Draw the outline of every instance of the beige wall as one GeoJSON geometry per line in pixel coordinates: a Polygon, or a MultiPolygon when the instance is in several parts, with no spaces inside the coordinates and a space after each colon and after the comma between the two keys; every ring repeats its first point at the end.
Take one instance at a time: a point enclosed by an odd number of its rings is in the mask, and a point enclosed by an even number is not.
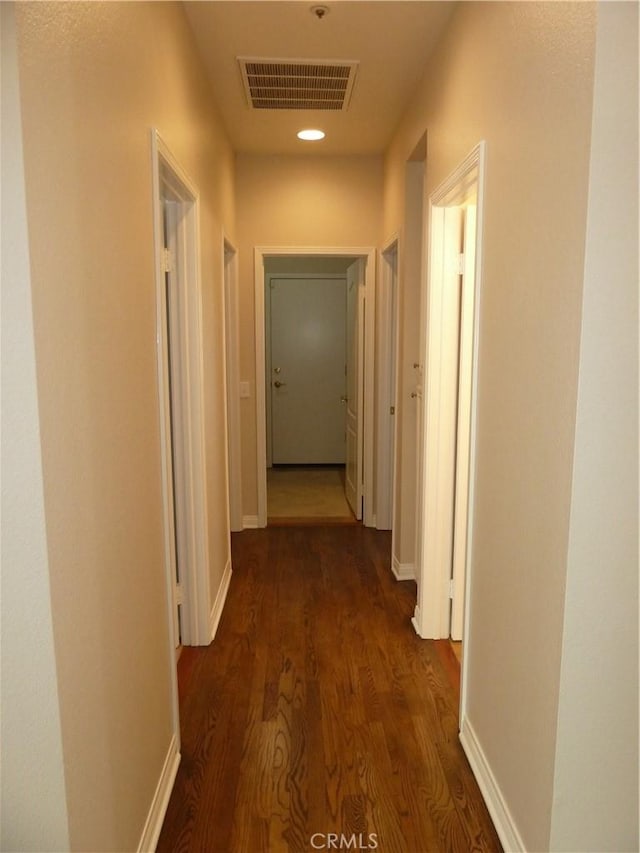
{"type": "Polygon", "coordinates": [[[40,446],[28,243],[14,13],[13,3],[0,5],[1,27],[2,96],[1,137],[1,184],[2,378],[2,556],[1,637],[2,713],[0,719],[0,742],[2,749],[0,848],[4,851],[68,850],[69,840],[57,680],[54,651],[40,446]]]}
{"type": "Polygon", "coordinates": [[[246,517],[257,515],[255,370],[254,321],[254,247],[371,247],[379,244],[382,201],[382,157],[272,156],[239,154],[236,160],[236,195],[239,259],[240,320],[240,379],[250,382],[251,397],[241,401],[242,433],[242,476],[243,512],[246,517]]]}
{"type": "Polygon", "coordinates": [[[222,224],[233,235],[233,157],[212,106],[208,88],[181,6],[170,3],[72,3],[20,3],[17,9],[34,318],[48,552],[70,836],[73,850],[135,850],[169,746],[172,729],[164,573],[156,363],[150,129],[155,126],[201,192],[202,267],[205,357],[208,508],[213,601],[227,558],[225,479],[218,474],[225,467],[222,377],[222,224]]]}
{"type": "Polygon", "coordinates": [[[576,435],[556,759],[553,821],[550,849],[557,851],[637,851],[640,847],[638,827],[638,237],[638,6],[630,3],[602,3],[598,11],[596,67],[576,435]]]}
{"type": "Polygon", "coordinates": [[[402,223],[405,164],[422,133],[427,129],[427,188],[431,192],[482,138],[487,141],[487,177],[485,205],[480,343],[476,482],[468,670],[467,716],[527,849],[548,850],[552,799],[575,414],[594,55],[594,8],[592,4],[536,3],[472,3],[459,6],[428,67],[422,85],[400,125],[386,158],[384,234],[394,232],[402,223]]]}

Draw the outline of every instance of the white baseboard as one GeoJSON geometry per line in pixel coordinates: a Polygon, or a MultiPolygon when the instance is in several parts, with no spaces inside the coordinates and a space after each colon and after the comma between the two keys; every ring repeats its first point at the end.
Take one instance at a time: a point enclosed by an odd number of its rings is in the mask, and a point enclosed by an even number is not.
{"type": "Polygon", "coordinates": [[[391,569],[397,581],[411,580],[415,580],[415,565],[412,563],[400,563],[395,556],[393,556],[391,569]]]}
{"type": "Polygon", "coordinates": [[[472,726],[465,717],[460,734],[460,740],[494,824],[496,831],[505,850],[509,853],[523,853],[526,849],[515,823],[472,726]]]}
{"type": "Polygon", "coordinates": [[[259,526],[258,521],[258,515],[245,515],[242,520],[243,529],[258,529],[259,526]]]}
{"type": "Polygon", "coordinates": [[[153,853],[156,849],[157,844],[180,762],[180,755],[178,751],[176,738],[173,734],[169,748],[139,843],[138,848],[138,853],[153,853]]]}
{"type": "Polygon", "coordinates": [[[417,635],[422,639],[425,639],[421,631],[421,612],[419,606],[420,605],[416,605],[414,612],[414,616],[411,618],[411,622],[417,635]]]}
{"type": "Polygon", "coordinates": [[[211,642],[214,639],[222,613],[226,599],[232,574],[231,561],[228,559],[222,578],[210,615],[209,626],[209,636],[211,642]]]}

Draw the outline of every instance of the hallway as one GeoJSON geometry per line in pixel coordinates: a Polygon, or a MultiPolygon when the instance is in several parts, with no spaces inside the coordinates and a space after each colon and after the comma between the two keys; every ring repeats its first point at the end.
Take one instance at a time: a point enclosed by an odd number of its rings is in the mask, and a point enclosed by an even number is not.
{"type": "Polygon", "coordinates": [[[182,760],[157,850],[261,853],[325,849],[329,832],[356,838],[356,849],[377,849],[389,853],[441,853],[502,850],[457,738],[458,696],[434,643],[418,640],[409,622],[416,596],[412,582],[397,583],[389,570],[390,535],[357,526],[269,528],[233,536],[234,574],[217,635],[211,647],[193,650],[193,669],[181,699],[182,760]]]}
{"type": "Polygon", "coordinates": [[[496,849],[487,811],[506,851],[640,851],[638,749],[638,2],[334,2],[322,19],[303,0],[112,3],[7,2],[0,3],[2,92],[2,505],[2,689],[0,850],[152,852],[164,827],[161,850],[311,850],[313,833],[377,834],[379,850],[407,852],[496,849]],[[265,273],[300,278],[300,258],[339,261],[366,260],[364,283],[358,282],[358,393],[366,435],[351,431],[350,501],[363,524],[285,524],[268,516],[266,475],[266,445],[266,395],[269,379],[265,341],[265,273]],[[470,454],[455,461],[455,473],[469,472],[467,543],[443,533],[437,558],[427,554],[455,501],[425,491],[441,479],[461,422],[453,394],[446,394],[434,352],[448,353],[449,377],[461,376],[455,311],[468,267],[458,208],[477,183],[474,319],[470,454]],[[464,688],[459,737],[454,653],[449,644],[449,553],[465,561],[464,688]],[[291,110],[298,65],[311,93],[324,78],[342,97],[291,110]],[[193,644],[181,663],[193,661],[180,715],[175,652],[178,637],[193,644]],[[250,89],[282,77],[291,99],[254,97],[250,89]],[[454,320],[445,350],[430,328],[444,312],[454,320]],[[314,127],[326,136],[306,142],[297,133],[314,127]],[[442,221],[460,241],[439,240],[442,221]]]}

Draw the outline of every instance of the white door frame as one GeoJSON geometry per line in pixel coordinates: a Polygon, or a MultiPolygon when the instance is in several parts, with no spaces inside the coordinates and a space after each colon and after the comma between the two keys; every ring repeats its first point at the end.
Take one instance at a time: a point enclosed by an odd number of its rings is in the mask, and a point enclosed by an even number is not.
{"type": "MultiPolygon", "coordinates": [[[[399,247],[399,237],[396,232],[385,244],[380,253],[379,278],[379,288],[376,300],[377,324],[376,380],[377,404],[376,491],[376,528],[383,530],[392,530],[395,513],[395,497],[396,479],[395,450],[397,438],[396,424],[399,351],[399,295],[398,291],[400,254],[399,247]]],[[[392,531],[392,555],[394,552],[392,531]]]]}
{"type": "MultiPolygon", "coordinates": [[[[459,166],[430,196],[428,224],[429,234],[429,270],[424,295],[422,355],[426,368],[424,397],[419,401],[422,408],[423,420],[421,465],[418,473],[419,489],[423,495],[421,517],[417,520],[419,529],[417,563],[418,596],[413,626],[420,637],[432,639],[447,637],[449,632],[449,588],[451,565],[443,565],[439,555],[451,549],[453,519],[452,506],[443,501],[443,492],[447,491],[451,473],[442,463],[441,447],[450,438],[441,434],[441,402],[444,385],[448,380],[442,355],[442,333],[443,286],[447,270],[443,255],[442,238],[446,210],[460,205],[474,183],[477,190],[477,215],[474,287],[475,295],[473,325],[474,330],[471,393],[471,413],[466,565],[465,598],[468,604],[472,571],[472,545],[475,469],[476,419],[479,334],[481,293],[483,205],[485,162],[485,142],[480,142],[459,166]]],[[[461,694],[461,724],[466,696],[466,662],[469,656],[463,655],[461,694]]],[[[464,639],[468,642],[469,606],[464,613],[464,639]]]]}
{"type": "Polygon", "coordinates": [[[223,232],[222,248],[224,295],[224,331],[225,383],[227,462],[227,476],[229,519],[230,530],[235,532],[243,530],[241,459],[241,424],[239,391],[240,387],[239,346],[240,335],[239,329],[238,261],[237,249],[223,232]]]}
{"type": "Polygon", "coordinates": [[[267,485],[265,345],[265,306],[264,287],[265,275],[264,262],[267,257],[290,256],[304,256],[358,258],[366,258],[365,285],[365,320],[364,439],[363,485],[364,503],[363,523],[367,526],[375,526],[373,498],[374,444],[374,378],[376,249],[369,247],[360,248],[342,247],[254,247],[254,280],[256,363],[257,470],[258,500],[257,527],[265,527],[267,523],[267,485]]]}
{"type": "MultiPolygon", "coordinates": [[[[209,611],[210,590],[206,483],[202,325],[202,301],[200,267],[199,191],[173,156],[156,129],[151,131],[156,295],[156,330],[164,531],[165,569],[170,619],[171,659],[175,670],[173,615],[175,582],[174,543],[173,539],[174,499],[172,467],[170,393],[168,365],[168,346],[163,227],[163,203],[169,199],[180,209],[175,235],[178,251],[175,270],[180,294],[178,323],[180,327],[179,357],[181,374],[176,396],[181,405],[178,415],[182,428],[181,452],[184,461],[182,482],[176,483],[175,500],[180,505],[178,538],[182,540],[186,565],[181,566],[182,592],[182,642],[187,645],[205,645],[210,642],[209,611]]],[[[175,710],[177,716],[177,688],[173,671],[175,710]]]]}

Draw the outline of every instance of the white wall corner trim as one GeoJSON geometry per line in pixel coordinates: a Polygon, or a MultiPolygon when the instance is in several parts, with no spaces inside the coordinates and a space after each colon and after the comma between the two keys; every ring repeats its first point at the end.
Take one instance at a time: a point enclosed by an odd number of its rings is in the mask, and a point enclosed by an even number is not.
{"type": "Polygon", "coordinates": [[[475,732],[468,719],[464,718],[460,735],[460,740],[498,835],[505,851],[509,853],[523,853],[526,849],[518,830],[475,732]]]}
{"type": "Polygon", "coordinates": [[[175,734],[171,740],[168,751],[145,824],[138,847],[138,853],[151,853],[155,851],[174,784],[181,758],[175,734]]]}
{"type": "Polygon", "coordinates": [[[209,634],[211,642],[215,637],[219,622],[222,614],[228,591],[232,573],[231,559],[229,559],[226,564],[221,581],[210,615],[210,627],[209,634]]]}
{"type": "Polygon", "coordinates": [[[243,529],[258,529],[259,525],[258,516],[256,515],[244,515],[242,521],[243,529]]]}
{"type": "Polygon", "coordinates": [[[398,581],[415,580],[415,565],[412,563],[400,563],[397,558],[398,557],[393,556],[391,569],[394,576],[398,581]]]}
{"type": "Polygon", "coordinates": [[[422,639],[430,639],[423,633],[422,626],[422,616],[421,611],[419,605],[416,605],[414,612],[414,616],[411,618],[411,622],[417,635],[422,639]]]}

